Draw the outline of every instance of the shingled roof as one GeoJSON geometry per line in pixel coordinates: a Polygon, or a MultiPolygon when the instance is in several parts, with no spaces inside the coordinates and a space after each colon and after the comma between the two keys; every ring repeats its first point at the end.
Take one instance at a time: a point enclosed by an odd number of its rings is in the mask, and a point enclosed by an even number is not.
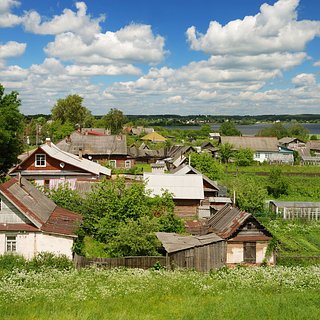
{"type": "Polygon", "coordinates": [[[0,185],[0,192],[21,214],[27,218],[28,224],[5,224],[0,225],[0,230],[14,230],[19,231],[23,230],[28,231],[44,231],[50,233],[72,236],[75,237],[75,232],[81,222],[82,216],[69,210],[59,207],[58,206],[24,178],[14,177],[11,180],[0,185]]]}

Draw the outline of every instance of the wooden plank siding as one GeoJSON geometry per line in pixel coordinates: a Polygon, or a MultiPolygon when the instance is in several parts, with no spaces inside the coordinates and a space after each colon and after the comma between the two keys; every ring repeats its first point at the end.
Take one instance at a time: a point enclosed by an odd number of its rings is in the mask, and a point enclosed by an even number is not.
{"type": "Polygon", "coordinates": [[[173,200],[175,204],[174,213],[178,216],[182,218],[184,218],[197,217],[198,213],[198,208],[200,204],[200,201],[195,199],[173,199],[173,200]]]}

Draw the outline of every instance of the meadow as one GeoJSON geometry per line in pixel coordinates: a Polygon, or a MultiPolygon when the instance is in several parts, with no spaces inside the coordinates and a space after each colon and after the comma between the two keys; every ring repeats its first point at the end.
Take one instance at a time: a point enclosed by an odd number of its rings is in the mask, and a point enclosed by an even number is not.
{"type": "Polygon", "coordinates": [[[36,271],[19,270],[2,273],[0,279],[0,319],[142,319],[296,319],[320,319],[320,266],[302,267],[276,267],[250,268],[240,267],[233,269],[224,268],[210,273],[200,273],[190,270],[180,270],[170,271],[160,270],[120,269],[102,270],[104,269],[61,270],[46,268],[36,271]]]}

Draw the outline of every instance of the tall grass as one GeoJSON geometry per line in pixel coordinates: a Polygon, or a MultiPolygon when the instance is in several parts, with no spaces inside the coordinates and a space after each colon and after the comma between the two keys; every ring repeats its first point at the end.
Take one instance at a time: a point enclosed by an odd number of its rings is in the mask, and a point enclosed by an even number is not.
{"type": "Polygon", "coordinates": [[[226,269],[206,274],[190,271],[145,271],[137,269],[128,270],[120,269],[104,270],[90,269],[62,271],[52,269],[45,272],[20,272],[8,273],[0,278],[0,319],[134,319],[272,319],[318,319],[320,315],[320,267],[296,268],[274,267],[276,268],[246,268],[226,269]]]}

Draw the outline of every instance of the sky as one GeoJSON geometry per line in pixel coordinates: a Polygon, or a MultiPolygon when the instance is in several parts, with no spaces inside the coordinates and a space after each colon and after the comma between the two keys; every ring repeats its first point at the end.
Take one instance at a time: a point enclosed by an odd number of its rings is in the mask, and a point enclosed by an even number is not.
{"type": "Polygon", "coordinates": [[[56,101],[71,94],[78,94],[84,98],[83,103],[94,115],[104,115],[112,108],[118,108],[128,115],[176,114],[181,115],[246,115],[320,113],[320,0],[106,0],[74,1],[0,0],[0,82],[6,89],[6,93],[18,90],[21,101],[21,112],[27,115],[36,114],[49,114],[56,101]]]}

